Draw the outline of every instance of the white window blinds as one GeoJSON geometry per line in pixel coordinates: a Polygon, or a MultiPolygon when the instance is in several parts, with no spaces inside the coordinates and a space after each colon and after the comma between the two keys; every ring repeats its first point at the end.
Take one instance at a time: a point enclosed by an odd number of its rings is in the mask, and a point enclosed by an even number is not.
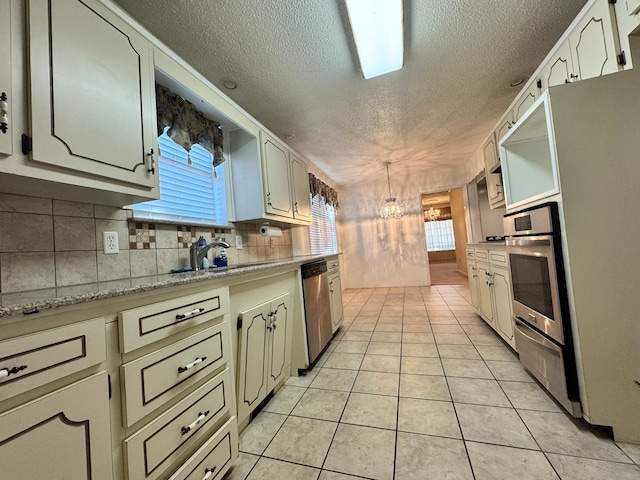
{"type": "Polygon", "coordinates": [[[335,217],[335,209],[331,205],[327,205],[318,194],[312,198],[311,206],[312,218],[312,222],[309,228],[311,253],[315,255],[338,253],[335,217]]]}
{"type": "Polygon", "coordinates": [[[455,250],[455,240],[453,228],[453,220],[447,220],[425,222],[425,231],[428,251],[438,251],[455,250]]]}
{"type": "Polygon", "coordinates": [[[198,145],[193,145],[189,152],[169,138],[165,132],[158,139],[160,151],[159,166],[160,199],[134,205],[134,218],[139,219],[176,222],[197,225],[226,226],[228,222],[226,200],[225,163],[216,167],[214,176],[211,153],[198,145]]]}

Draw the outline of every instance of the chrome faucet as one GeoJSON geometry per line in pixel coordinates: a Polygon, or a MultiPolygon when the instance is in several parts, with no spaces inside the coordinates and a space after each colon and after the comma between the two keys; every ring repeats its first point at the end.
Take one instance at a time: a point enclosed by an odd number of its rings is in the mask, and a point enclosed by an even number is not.
{"type": "Polygon", "coordinates": [[[215,247],[219,247],[230,248],[230,244],[224,241],[220,240],[214,240],[214,241],[204,246],[200,247],[198,246],[197,242],[192,243],[190,247],[190,261],[191,267],[194,271],[201,270],[200,266],[203,259],[205,255],[206,255],[210,248],[215,247]]]}

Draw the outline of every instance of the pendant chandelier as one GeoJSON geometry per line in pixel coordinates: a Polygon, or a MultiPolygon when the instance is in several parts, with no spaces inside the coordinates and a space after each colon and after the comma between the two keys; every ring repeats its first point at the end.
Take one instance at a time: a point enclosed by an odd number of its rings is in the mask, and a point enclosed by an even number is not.
{"type": "Polygon", "coordinates": [[[441,213],[439,209],[434,209],[432,204],[429,209],[424,212],[425,217],[425,221],[435,221],[439,219],[441,213]]]}
{"type": "Polygon", "coordinates": [[[404,205],[401,203],[396,201],[396,197],[391,197],[390,185],[389,168],[390,162],[385,162],[387,173],[388,186],[389,198],[386,199],[384,204],[380,208],[379,212],[381,218],[386,219],[395,218],[399,218],[403,216],[404,212],[404,205]]]}

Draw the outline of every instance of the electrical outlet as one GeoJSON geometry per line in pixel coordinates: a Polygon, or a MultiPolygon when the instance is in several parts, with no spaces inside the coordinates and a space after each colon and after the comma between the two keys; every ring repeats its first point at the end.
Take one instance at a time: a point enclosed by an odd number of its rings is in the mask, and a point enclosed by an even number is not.
{"type": "Polygon", "coordinates": [[[104,254],[115,254],[119,253],[118,236],[118,232],[109,232],[105,231],[103,234],[103,240],[104,254]]]}
{"type": "Polygon", "coordinates": [[[242,236],[240,235],[236,235],[236,239],[235,237],[236,243],[235,241],[236,245],[235,246],[238,250],[243,248],[242,240],[242,236]]]}

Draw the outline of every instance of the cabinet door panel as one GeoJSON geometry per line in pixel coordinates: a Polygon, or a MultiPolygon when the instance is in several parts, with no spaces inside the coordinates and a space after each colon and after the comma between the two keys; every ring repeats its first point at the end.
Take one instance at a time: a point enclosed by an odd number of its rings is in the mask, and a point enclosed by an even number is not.
{"type": "Polygon", "coordinates": [[[517,102],[513,109],[513,117],[514,123],[518,121],[522,116],[529,108],[534,103],[538,96],[538,88],[535,82],[522,94],[522,96],[517,102]]]}
{"type": "Polygon", "coordinates": [[[287,334],[291,315],[290,306],[290,295],[286,294],[278,298],[271,302],[271,327],[270,336],[267,387],[267,391],[271,391],[287,372],[285,368],[287,361],[287,334]]]}
{"type": "Polygon", "coordinates": [[[29,0],[29,55],[32,99],[31,132],[33,139],[33,160],[148,187],[154,187],[157,181],[147,166],[147,156],[154,143],[155,122],[153,118],[150,48],[145,40],[127,27],[103,7],[92,2],[76,0],[29,0]]]}
{"type": "Polygon", "coordinates": [[[559,48],[555,55],[545,67],[542,74],[543,90],[553,86],[567,83],[572,80],[573,70],[571,55],[571,49],[568,41],[565,41],[559,48]]]}
{"type": "Polygon", "coordinates": [[[3,1],[0,5],[0,56],[5,64],[5,68],[0,69],[0,99],[6,98],[7,111],[6,118],[0,119],[4,127],[0,129],[0,155],[11,155],[13,151],[12,144],[12,107],[13,103],[12,84],[12,68],[6,68],[12,65],[11,56],[11,1],[3,1]]]}
{"type": "Polygon", "coordinates": [[[467,270],[468,272],[469,286],[472,306],[479,312],[478,277],[477,269],[475,263],[468,262],[468,266],[467,270]]]}
{"type": "Polygon", "coordinates": [[[483,148],[484,161],[487,174],[489,174],[495,166],[499,165],[499,161],[498,152],[495,135],[490,135],[492,136],[488,139],[483,148]]]}
{"type": "Polygon", "coordinates": [[[634,15],[639,13],[640,11],[640,0],[624,0],[626,1],[627,9],[629,15],[634,15]]]}
{"type": "Polygon", "coordinates": [[[303,162],[292,155],[292,160],[291,164],[292,168],[292,172],[294,199],[294,217],[303,220],[311,220],[311,209],[309,185],[309,179],[307,166],[303,162]]]}
{"type": "Polygon", "coordinates": [[[289,173],[289,163],[287,151],[281,146],[265,135],[262,143],[263,149],[263,159],[266,202],[266,212],[291,218],[293,217],[289,173]]]}
{"type": "Polygon", "coordinates": [[[329,276],[329,282],[331,301],[331,309],[332,325],[333,327],[332,334],[342,325],[344,316],[343,311],[341,281],[339,273],[329,276]]]}
{"type": "Polygon", "coordinates": [[[495,326],[492,300],[492,295],[491,288],[487,282],[489,271],[488,265],[477,263],[478,281],[478,289],[480,301],[480,314],[491,326],[495,326]]]}
{"type": "Polygon", "coordinates": [[[107,373],[102,372],[0,415],[0,464],[2,468],[2,479],[35,479],[40,478],[63,479],[112,480],[111,436],[110,431],[107,373]]]}
{"type": "Polygon", "coordinates": [[[240,313],[242,324],[239,337],[238,353],[239,357],[238,362],[238,417],[243,420],[266,395],[267,387],[265,380],[265,364],[267,341],[267,331],[269,307],[269,302],[254,308],[240,313]]]}
{"type": "Polygon", "coordinates": [[[508,271],[504,269],[493,268],[493,287],[495,302],[495,313],[496,327],[501,336],[511,344],[515,349],[512,314],[512,304],[508,271]]]}
{"type": "Polygon", "coordinates": [[[617,72],[620,68],[617,62],[616,41],[612,20],[611,5],[605,0],[597,1],[572,33],[569,39],[572,51],[574,70],[580,80],[596,77],[605,74],[617,72]]]}

